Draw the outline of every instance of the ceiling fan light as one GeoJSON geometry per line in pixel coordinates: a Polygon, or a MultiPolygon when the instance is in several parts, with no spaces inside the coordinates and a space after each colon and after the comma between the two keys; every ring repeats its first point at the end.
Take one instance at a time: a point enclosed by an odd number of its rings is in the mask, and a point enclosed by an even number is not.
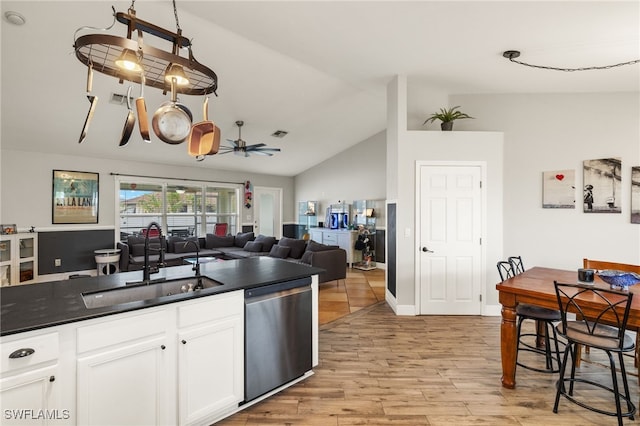
{"type": "Polygon", "coordinates": [[[176,80],[176,84],[180,86],[184,86],[189,84],[189,80],[186,75],[182,66],[182,65],[171,63],[167,68],[165,72],[165,80],[169,85],[174,77],[176,80]]]}
{"type": "Polygon", "coordinates": [[[115,60],[116,66],[125,71],[132,72],[142,72],[142,67],[139,62],[136,53],[130,49],[124,48],[120,56],[115,60]]]}

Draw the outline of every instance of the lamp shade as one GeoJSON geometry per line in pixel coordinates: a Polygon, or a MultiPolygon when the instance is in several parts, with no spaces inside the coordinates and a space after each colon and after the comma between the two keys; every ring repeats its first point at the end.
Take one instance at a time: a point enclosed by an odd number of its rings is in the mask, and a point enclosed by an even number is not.
{"type": "Polygon", "coordinates": [[[115,60],[116,66],[123,70],[133,72],[142,72],[142,67],[139,62],[136,54],[132,50],[124,48],[120,56],[115,60]]]}
{"type": "Polygon", "coordinates": [[[189,80],[186,75],[182,66],[178,64],[170,63],[165,72],[165,81],[170,84],[173,78],[177,79],[176,80],[176,84],[180,86],[189,85],[189,80]]]}

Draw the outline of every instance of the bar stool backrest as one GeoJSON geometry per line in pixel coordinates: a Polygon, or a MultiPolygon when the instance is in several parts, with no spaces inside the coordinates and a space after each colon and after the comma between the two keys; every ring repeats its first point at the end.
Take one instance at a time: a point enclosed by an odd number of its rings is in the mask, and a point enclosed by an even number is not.
{"type": "Polygon", "coordinates": [[[508,261],[499,261],[496,265],[502,282],[503,281],[504,281],[515,276],[512,263],[508,261]]]}

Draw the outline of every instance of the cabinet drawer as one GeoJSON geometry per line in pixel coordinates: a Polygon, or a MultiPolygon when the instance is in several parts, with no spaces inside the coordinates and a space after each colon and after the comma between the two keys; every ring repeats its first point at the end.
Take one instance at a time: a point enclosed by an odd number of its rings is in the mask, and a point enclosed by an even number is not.
{"type": "Polygon", "coordinates": [[[178,327],[180,328],[236,315],[244,315],[244,291],[235,291],[219,295],[201,298],[192,303],[178,307],[178,327]]]}
{"type": "Polygon", "coordinates": [[[89,351],[129,341],[132,341],[151,336],[165,333],[167,326],[167,316],[165,308],[144,314],[130,315],[126,315],[122,318],[115,320],[108,317],[102,322],[95,324],[78,328],[77,333],[77,347],[78,353],[89,351]]]}
{"type": "Polygon", "coordinates": [[[336,234],[332,233],[324,233],[323,236],[323,243],[326,244],[333,244],[333,245],[337,244],[338,240],[338,238],[336,234]]]}
{"type": "Polygon", "coordinates": [[[2,340],[1,351],[2,360],[0,369],[2,373],[20,369],[26,367],[30,367],[44,362],[56,360],[59,355],[59,337],[57,332],[11,341],[2,340]],[[19,355],[21,350],[24,356],[16,358],[10,358],[11,354],[19,355]]]}

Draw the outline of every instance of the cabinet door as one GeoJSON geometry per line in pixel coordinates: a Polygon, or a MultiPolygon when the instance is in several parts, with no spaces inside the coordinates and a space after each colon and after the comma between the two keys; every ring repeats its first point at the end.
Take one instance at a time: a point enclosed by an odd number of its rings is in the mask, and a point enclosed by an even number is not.
{"type": "Polygon", "coordinates": [[[2,412],[2,425],[35,425],[66,424],[65,420],[69,420],[71,407],[61,408],[58,403],[58,387],[55,381],[59,367],[55,365],[13,375],[0,380],[0,404],[2,412]]]}
{"type": "Polygon", "coordinates": [[[121,345],[116,349],[106,349],[94,355],[79,358],[77,362],[77,398],[78,424],[87,425],[127,425],[168,424],[166,412],[168,402],[166,396],[170,382],[166,376],[168,374],[166,340],[164,336],[132,344],[121,345]]]}
{"type": "Polygon", "coordinates": [[[198,327],[179,332],[178,368],[179,386],[178,392],[180,424],[189,424],[211,418],[217,411],[235,406],[244,399],[244,362],[243,321],[241,316],[236,316],[198,327]]]}
{"type": "Polygon", "coordinates": [[[323,243],[323,231],[321,230],[317,230],[312,228],[312,229],[309,230],[310,235],[312,240],[319,243],[323,243]]]}

